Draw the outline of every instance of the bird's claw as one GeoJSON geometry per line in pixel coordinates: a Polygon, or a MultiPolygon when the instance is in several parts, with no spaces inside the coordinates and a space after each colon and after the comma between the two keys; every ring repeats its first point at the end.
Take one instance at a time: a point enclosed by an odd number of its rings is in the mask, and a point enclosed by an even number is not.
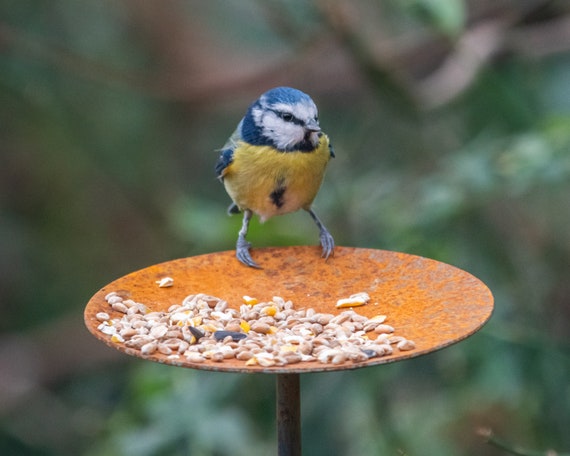
{"type": "Polygon", "coordinates": [[[240,237],[237,242],[236,249],[236,256],[239,261],[243,264],[250,267],[260,269],[262,268],[251,258],[250,251],[251,244],[244,239],[240,237]]]}
{"type": "Polygon", "coordinates": [[[332,254],[334,257],[334,248],[335,244],[334,239],[330,233],[324,228],[320,233],[320,243],[322,247],[322,256],[326,261],[332,254]]]}

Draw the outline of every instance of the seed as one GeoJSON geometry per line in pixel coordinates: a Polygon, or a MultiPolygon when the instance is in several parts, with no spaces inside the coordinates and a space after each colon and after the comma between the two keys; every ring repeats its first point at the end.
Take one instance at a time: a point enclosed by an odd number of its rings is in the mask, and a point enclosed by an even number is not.
{"type": "Polygon", "coordinates": [[[133,336],[129,339],[125,341],[125,345],[128,347],[132,348],[141,349],[143,345],[153,342],[153,340],[151,337],[144,335],[140,335],[136,334],[138,335],[133,336]]]}
{"type": "Polygon", "coordinates": [[[185,353],[188,348],[190,345],[189,343],[183,340],[181,340],[179,345],[178,348],[178,352],[181,354],[185,353]]]}
{"type": "Polygon", "coordinates": [[[383,320],[378,319],[378,320],[371,319],[366,322],[362,327],[363,331],[368,332],[373,331],[374,329],[385,321],[385,317],[383,320]]]}
{"type": "Polygon", "coordinates": [[[163,354],[168,355],[172,354],[172,350],[168,345],[164,344],[158,344],[158,346],[157,348],[159,352],[163,354]]]}
{"type": "Polygon", "coordinates": [[[252,358],[254,355],[251,351],[247,350],[243,350],[245,351],[240,351],[236,354],[235,358],[242,361],[246,361],[252,358]]]}
{"type": "Polygon", "coordinates": [[[210,313],[210,316],[216,320],[224,322],[226,322],[232,319],[232,316],[226,313],[217,311],[214,311],[210,313]]]}
{"type": "Polygon", "coordinates": [[[238,341],[247,337],[247,335],[243,333],[230,331],[217,331],[213,334],[215,339],[219,341],[229,337],[234,341],[238,341]]]}
{"type": "Polygon", "coordinates": [[[351,315],[348,311],[345,311],[334,317],[329,321],[329,324],[335,325],[339,325],[350,319],[351,315]]]}
{"type": "Polygon", "coordinates": [[[365,362],[368,358],[368,356],[363,352],[359,350],[349,350],[347,353],[347,358],[354,363],[365,362]]]}
{"type": "Polygon", "coordinates": [[[116,294],[114,294],[107,299],[107,302],[111,305],[115,304],[116,303],[120,303],[124,300],[121,297],[116,294]]]}
{"type": "Polygon", "coordinates": [[[126,347],[141,350],[142,355],[151,355],[157,351],[171,359],[184,355],[189,362],[200,363],[207,359],[213,362],[222,362],[227,359],[243,360],[246,366],[257,365],[264,367],[279,366],[300,362],[318,362],[337,365],[350,361],[356,363],[372,358],[392,354],[394,349],[405,351],[415,348],[414,343],[403,337],[394,335],[394,327],[384,324],[386,315],[378,315],[370,319],[351,310],[346,310],[336,315],[316,312],[311,308],[296,310],[291,302],[275,296],[272,301],[259,303],[251,297],[250,303],[241,305],[240,310],[230,309],[227,302],[218,298],[202,294],[185,297],[181,305],[176,304],[169,306],[168,312],[148,312],[144,304],[122,299],[117,293],[113,292],[106,297],[113,309],[124,314],[121,318],[111,319],[106,312],[101,312],[95,316],[101,323],[97,329],[110,336],[113,342],[124,343],[126,347]],[[376,333],[375,340],[369,333],[376,333]]]}
{"type": "Polygon", "coordinates": [[[392,326],[385,324],[380,324],[375,327],[374,332],[378,334],[388,333],[392,333],[394,332],[394,328],[392,326]]]}
{"type": "Polygon", "coordinates": [[[415,348],[415,344],[413,341],[405,339],[401,341],[396,344],[397,348],[401,351],[407,351],[412,350],[415,348]]]}
{"type": "Polygon", "coordinates": [[[133,329],[137,329],[146,327],[147,323],[146,321],[141,319],[142,320],[135,320],[131,322],[131,326],[133,329]]]}
{"type": "Polygon", "coordinates": [[[285,359],[286,363],[289,364],[297,363],[301,361],[302,359],[302,355],[298,353],[288,352],[286,352],[282,354],[281,353],[280,357],[285,359]]]}
{"type": "Polygon", "coordinates": [[[231,347],[229,345],[225,345],[221,347],[220,348],[219,352],[223,354],[224,359],[230,359],[235,357],[235,350],[231,347]]]}
{"type": "Polygon", "coordinates": [[[156,350],[158,345],[156,341],[152,341],[145,344],[141,347],[141,353],[144,355],[148,355],[153,354],[156,350]]]}
{"type": "Polygon", "coordinates": [[[271,328],[269,324],[261,322],[255,322],[250,326],[251,331],[258,332],[256,333],[266,334],[270,332],[271,328]]]}
{"type": "Polygon", "coordinates": [[[110,318],[109,314],[105,312],[100,312],[96,314],[96,319],[101,322],[109,320],[110,318]]]}
{"type": "Polygon", "coordinates": [[[321,314],[317,314],[313,317],[313,321],[316,323],[323,325],[323,326],[328,324],[334,317],[335,316],[331,314],[327,314],[319,313],[321,314]]]}
{"type": "Polygon", "coordinates": [[[240,323],[240,327],[244,333],[248,333],[250,330],[250,325],[247,321],[243,320],[240,323]]]}
{"type": "Polygon", "coordinates": [[[219,351],[218,351],[210,354],[210,359],[216,362],[222,362],[224,359],[225,358],[223,353],[219,351]]]}
{"type": "Polygon", "coordinates": [[[118,296],[117,292],[113,291],[109,293],[105,296],[104,300],[105,299],[108,302],[110,298],[114,296],[118,296]]]}
{"type": "Polygon", "coordinates": [[[275,316],[278,310],[274,305],[272,305],[262,309],[262,313],[265,315],[273,317],[274,316],[275,316]]]}
{"type": "Polygon", "coordinates": [[[401,336],[392,336],[388,338],[387,341],[390,344],[396,344],[404,340],[405,340],[405,338],[401,336]]]}
{"type": "Polygon", "coordinates": [[[122,343],[125,341],[123,337],[119,334],[113,334],[111,337],[111,341],[115,343],[122,343]]]}
{"type": "Polygon", "coordinates": [[[135,335],[136,334],[138,334],[137,330],[131,327],[127,327],[120,330],[119,333],[123,338],[129,338],[135,335]]]}
{"type": "Polygon", "coordinates": [[[149,334],[153,337],[157,339],[159,339],[166,335],[168,331],[168,329],[166,325],[157,325],[159,326],[155,326],[151,329],[149,334]]]}
{"type": "Polygon", "coordinates": [[[225,329],[225,330],[235,332],[239,332],[241,331],[240,320],[234,319],[226,324],[225,329]]]}
{"type": "Polygon", "coordinates": [[[193,335],[197,342],[200,338],[201,338],[205,336],[204,332],[199,329],[192,326],[188,326],[187,328],[189,332],[193,335]]]}
{"type": "Polygon", "coordinates": [[[207,295],[203,295],[202,299],[207,303],[210,308],[215,308],[217,304],[221,301],[223,301],[221,299],[216,297],[207,295]]]}
{"type": "Polygon", "coordinates": [[[227,309],[228,305],[227,301],[221,300],[215,305],[214,310],[219,312],[223,312],[227,309]]]}
{"type": "Polygon", "coordinates": [[[289,336],[285,336],[283,337],[283,341],[288,344],[300,344],[304,342],[305,340],[302,336],[296,335],[293,335],[289,336]]]}
{"type": "Polygon", "coordinates": [[[160,288],[172,287],[174,283],[174,279],[170,277],[165,277],[155,282],[156,283],[157,283],[160,288]]]}
{"type": "Polygon", "coordinates": [[[300,353],[307,355],[311,354],[313,350],[313,343],[307,340],[302,343],[299,348],[300,353]]]}
{"type": "Polygon", "coordinates": [[[339,364],[346,360],[346,354],[342,350],[334,349],[326,349],[319,353],[318,358],[319,362],[326,364],[328,363],[339,364]]]}
{"type": "Polygon", "coordinates": [[[361,306],[367,303],[370,299],[369,295],[364,292],[354,294],[347,298],[342,299],[338,300],[336,304],[336,308],[341,308],[354,307],[361,306]]]}
{"type": "Polygon", "coordinates": [[[392,347],[388,344],[374,344],[369,347],[369,349],[375,352],[377,356],[380,356],[389,355],[393,353],[393,351],[392,347]]]}
{"type": "Polygon", "coordinates": [[[205,358],[200,353],[194,352],[186,352],[185,356],[188,361],[194,363],[201,363],[205,361],[205,358]]]}
{"type": "Polygon", "coordinates": [[[253,321],[258,319],[259,317],[259,312],[257,311],[252,310],[243,315],[242,318],[247,321],[253,321]]]}
{"type": "Polygon", "coordinates": [[[255,359],[256,359],[258,364],[264,367],[269,367],[274,365],[275,364],[275,360],[272,354],[264,353],[262,352],[255,355],[255,359]]]}
{"type": "Polygon", "coordinates": [[[177,329],[169,329],[165,335],[163,336],[166,338],[176,338],[180,339],[182,338],[182,334],[181,330],[177,329]]]}
{"type": "Polygon", "coordinates": [[[114,302],[111,306],[113,310],[123,313],[127,313],[128,309],[122,302],[114,302]]]}

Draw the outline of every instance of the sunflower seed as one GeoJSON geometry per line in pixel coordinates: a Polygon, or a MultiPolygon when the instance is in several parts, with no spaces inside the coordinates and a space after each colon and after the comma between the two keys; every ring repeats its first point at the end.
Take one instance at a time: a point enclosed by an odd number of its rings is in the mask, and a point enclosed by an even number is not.
{"type": "MultiPolygon", "coordinates": [[[[187,296],[180,304],[170,305],[167,312],[148,312],[145,305],[129,299],[124,301],[117,292],[111,292],[106,297],[110,307],[124,316],[112,319],[106,312],[97,313],[96,317],[101,323],[98,328],[114,342],[136,350],[149,357],[157,352],[171,360],[183,354],[189,362],[198,363],[206,361],[221,362],[227,359],[243,360],[247,366],[254,365],[265,367],[317,361],[328,364],[339,365],[349,362],[358,363],[374,358],[393,354],[394,347],[401,351],[411,350],[416,347],[413,342],[399,335],[394,335],[395,327],[385,324],[386,315],[379,315],[369,318],[350,310],[342,311],[338,314],[318,313],[312,308],[295,310],[292,302],[276,296],[270,302],[258,302],[252,298],[249,304],[242,304],[239,310],[229,308],[227,301],[204,294],[187,296]],[[376,339],[371,338],[367,333],[376,333],[376,339]]],[[[363,294],[357,294],[357,298],[364,299],[363,294]]]]}
{"type": "Polygon", "coordinates": [[[174,283],[174,279],[170,277],[165,277],[161,279],[156,281],[157,285],[161,288],[172,287],[174,283]]]}

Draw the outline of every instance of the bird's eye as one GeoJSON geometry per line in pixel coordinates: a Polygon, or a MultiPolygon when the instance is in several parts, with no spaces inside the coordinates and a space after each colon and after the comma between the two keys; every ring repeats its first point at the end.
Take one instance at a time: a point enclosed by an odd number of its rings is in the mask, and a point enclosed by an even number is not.
{"type": "Polygon", "coordinates": [[[287,122],[291,122],[293,119],[294,118],[292,114],[290,113],[280,113],[280,116],[283,120],[287,122]]]}

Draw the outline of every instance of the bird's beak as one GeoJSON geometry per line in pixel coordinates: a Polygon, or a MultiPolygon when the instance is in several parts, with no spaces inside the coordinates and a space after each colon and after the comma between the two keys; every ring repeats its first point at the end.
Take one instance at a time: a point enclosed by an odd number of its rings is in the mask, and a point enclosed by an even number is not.
{"type": "Polygon", "coordinates": [[[310,119],[305,122],[305,129],[310,132],[319,132],[322,130],[321,129],[317,121],[313,119],[310,119]]]}

